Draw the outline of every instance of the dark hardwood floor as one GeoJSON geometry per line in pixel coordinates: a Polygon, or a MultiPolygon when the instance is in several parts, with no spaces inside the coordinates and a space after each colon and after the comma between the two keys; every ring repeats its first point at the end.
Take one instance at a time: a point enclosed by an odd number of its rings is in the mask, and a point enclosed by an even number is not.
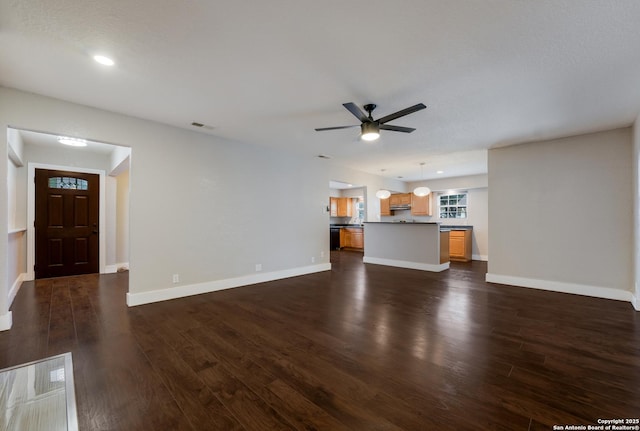
{"type": "Polygon", "coordinates": [[[333,271],[131,308],[126,308],[127,274],[81,276],[24,283],[13,305],[14,327],[0,334],[0,368],[72,351],[80,430],[550,430],[555,425],[589,425],[600,419],[640,417],[640,315],[627,303],[484,283],[485,262],[455,263],[449,271],[434,273],[362,264],[360,252],[332,252],[333,271]]]}

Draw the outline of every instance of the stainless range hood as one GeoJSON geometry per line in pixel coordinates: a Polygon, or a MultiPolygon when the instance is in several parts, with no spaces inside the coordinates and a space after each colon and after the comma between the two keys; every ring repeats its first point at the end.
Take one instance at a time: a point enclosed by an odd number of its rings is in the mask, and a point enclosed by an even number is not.
{"type": "Polygon", "coordinates": [[[388,208],[391,210],[409,210],[411,209],[411,205],[409,204],[400,204],[396,205],[392,205],[388,208]]]}

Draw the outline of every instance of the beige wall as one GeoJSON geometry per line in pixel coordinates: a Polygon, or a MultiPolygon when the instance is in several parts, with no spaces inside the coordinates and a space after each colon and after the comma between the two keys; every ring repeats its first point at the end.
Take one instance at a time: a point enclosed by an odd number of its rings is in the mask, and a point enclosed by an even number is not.
{"type": "Polygon", "coordinates": [[[633,253],[633,276],[634,292],[633,303],[635,308],[640,311],[640,114],[634,123],[633,132],[633,155],[632,159],[633,167],[633,179],[632,183],[634,208],[633,213],[634,242],[633,253]]]}
{"type": "Polygon", "coordinates": [[[16,166],[13,160],[8,159],[7,172],[8,214],[9,232],[8,236],[7,249],[8,255],[7,264],[6,279],[8,290],[8,306],[10,306],[22,280],[22,274],[26,273],[26,224],[22,217],[24,213],[23,202],[22,198],[18,192],[20,185],[25,183],[21,178],[24,172],[24,167],[16,166]]]}
{"type": "Polygon", "coordinates": [[[496,282],[629,300],[632,283],[633,226],[632,164],[632,137],[630,127],[604,132],[489,150],[489,243],[491,251],[488,267],[487,280],[496,282]]]}
{"type": "Polygon", "coordinates": [[[126,171],[116,177],[117,183],[116,221],[116,263],[119,265],[128,265],[129,259],[129,171],[126,171]]]}

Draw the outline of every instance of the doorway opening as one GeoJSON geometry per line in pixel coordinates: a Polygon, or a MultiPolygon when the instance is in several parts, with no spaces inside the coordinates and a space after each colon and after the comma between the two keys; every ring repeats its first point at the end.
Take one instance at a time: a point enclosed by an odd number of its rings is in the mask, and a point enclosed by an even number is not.
{"type": "Polygon", "coordinates": [[[329,227],[330,262],[333,262],[337,255],[334,251],[345,250],[363,252],[364,248],[364,233],[363,224],[367,219],[367,207],[366,203],[367,191],[366,186],[360,185],[356,185],[342,181],[330,181],[329,186],[329,227]]]}
{"type": "Polygon", "coordinates": [[[13,128],[9,128],[9,166],[8,175],[10,232],[16,232],[9,242],[9,254],[13,256],[10,265],[12,287],[9,298],[11,303],[22,281],[38,278],[86,273],[111,273],[128,268],[129,230],[129,177],[131,148],[88,140],[86,147],[66,147],[58,141],[58,135],[13,128]],[[36,191],[37,172],[60,171],[59,174],[46,175],[42,188],[53,192],[43,199],[51,201],[46,205],[47,217],[57,219],[48,221],[48,239],[41,240],[41,234],[43,227],[41,217],[37,216],[37,201],[40,195],[36,191]],[[76,236],[73,241],[68,239],[73,234],[63,231],[62,225],[74,225],[76,236]],[[83,189],[86,184],[82,181],[87,181],[87,187],[97,192],[97,199],[89,197],[83,189]],[[41,271],[40,265],[44,254],[48,255],[44,261],[49,269],[41,271]],[[97,202],[97,218],[89,204],[97,202]],[[97,251],[89,251],[97,245],[97,251]],[[97,263],[90,263],[96,257],[97,263]],[[91,181],[96,181],[92,187],[91,181]]]}

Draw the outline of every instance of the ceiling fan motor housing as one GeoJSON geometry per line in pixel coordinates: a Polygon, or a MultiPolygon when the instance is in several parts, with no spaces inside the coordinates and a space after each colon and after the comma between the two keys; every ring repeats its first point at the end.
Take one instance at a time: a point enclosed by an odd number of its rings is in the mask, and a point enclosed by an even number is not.
{"type": "Polygon", "coordinates": [[[363,107],[368,114],[369,114],[369,118],[372,119],[372,112],[376,107],[378,105],[374,104],[365,104],[367,105],[363,105],[363,107]]]}

